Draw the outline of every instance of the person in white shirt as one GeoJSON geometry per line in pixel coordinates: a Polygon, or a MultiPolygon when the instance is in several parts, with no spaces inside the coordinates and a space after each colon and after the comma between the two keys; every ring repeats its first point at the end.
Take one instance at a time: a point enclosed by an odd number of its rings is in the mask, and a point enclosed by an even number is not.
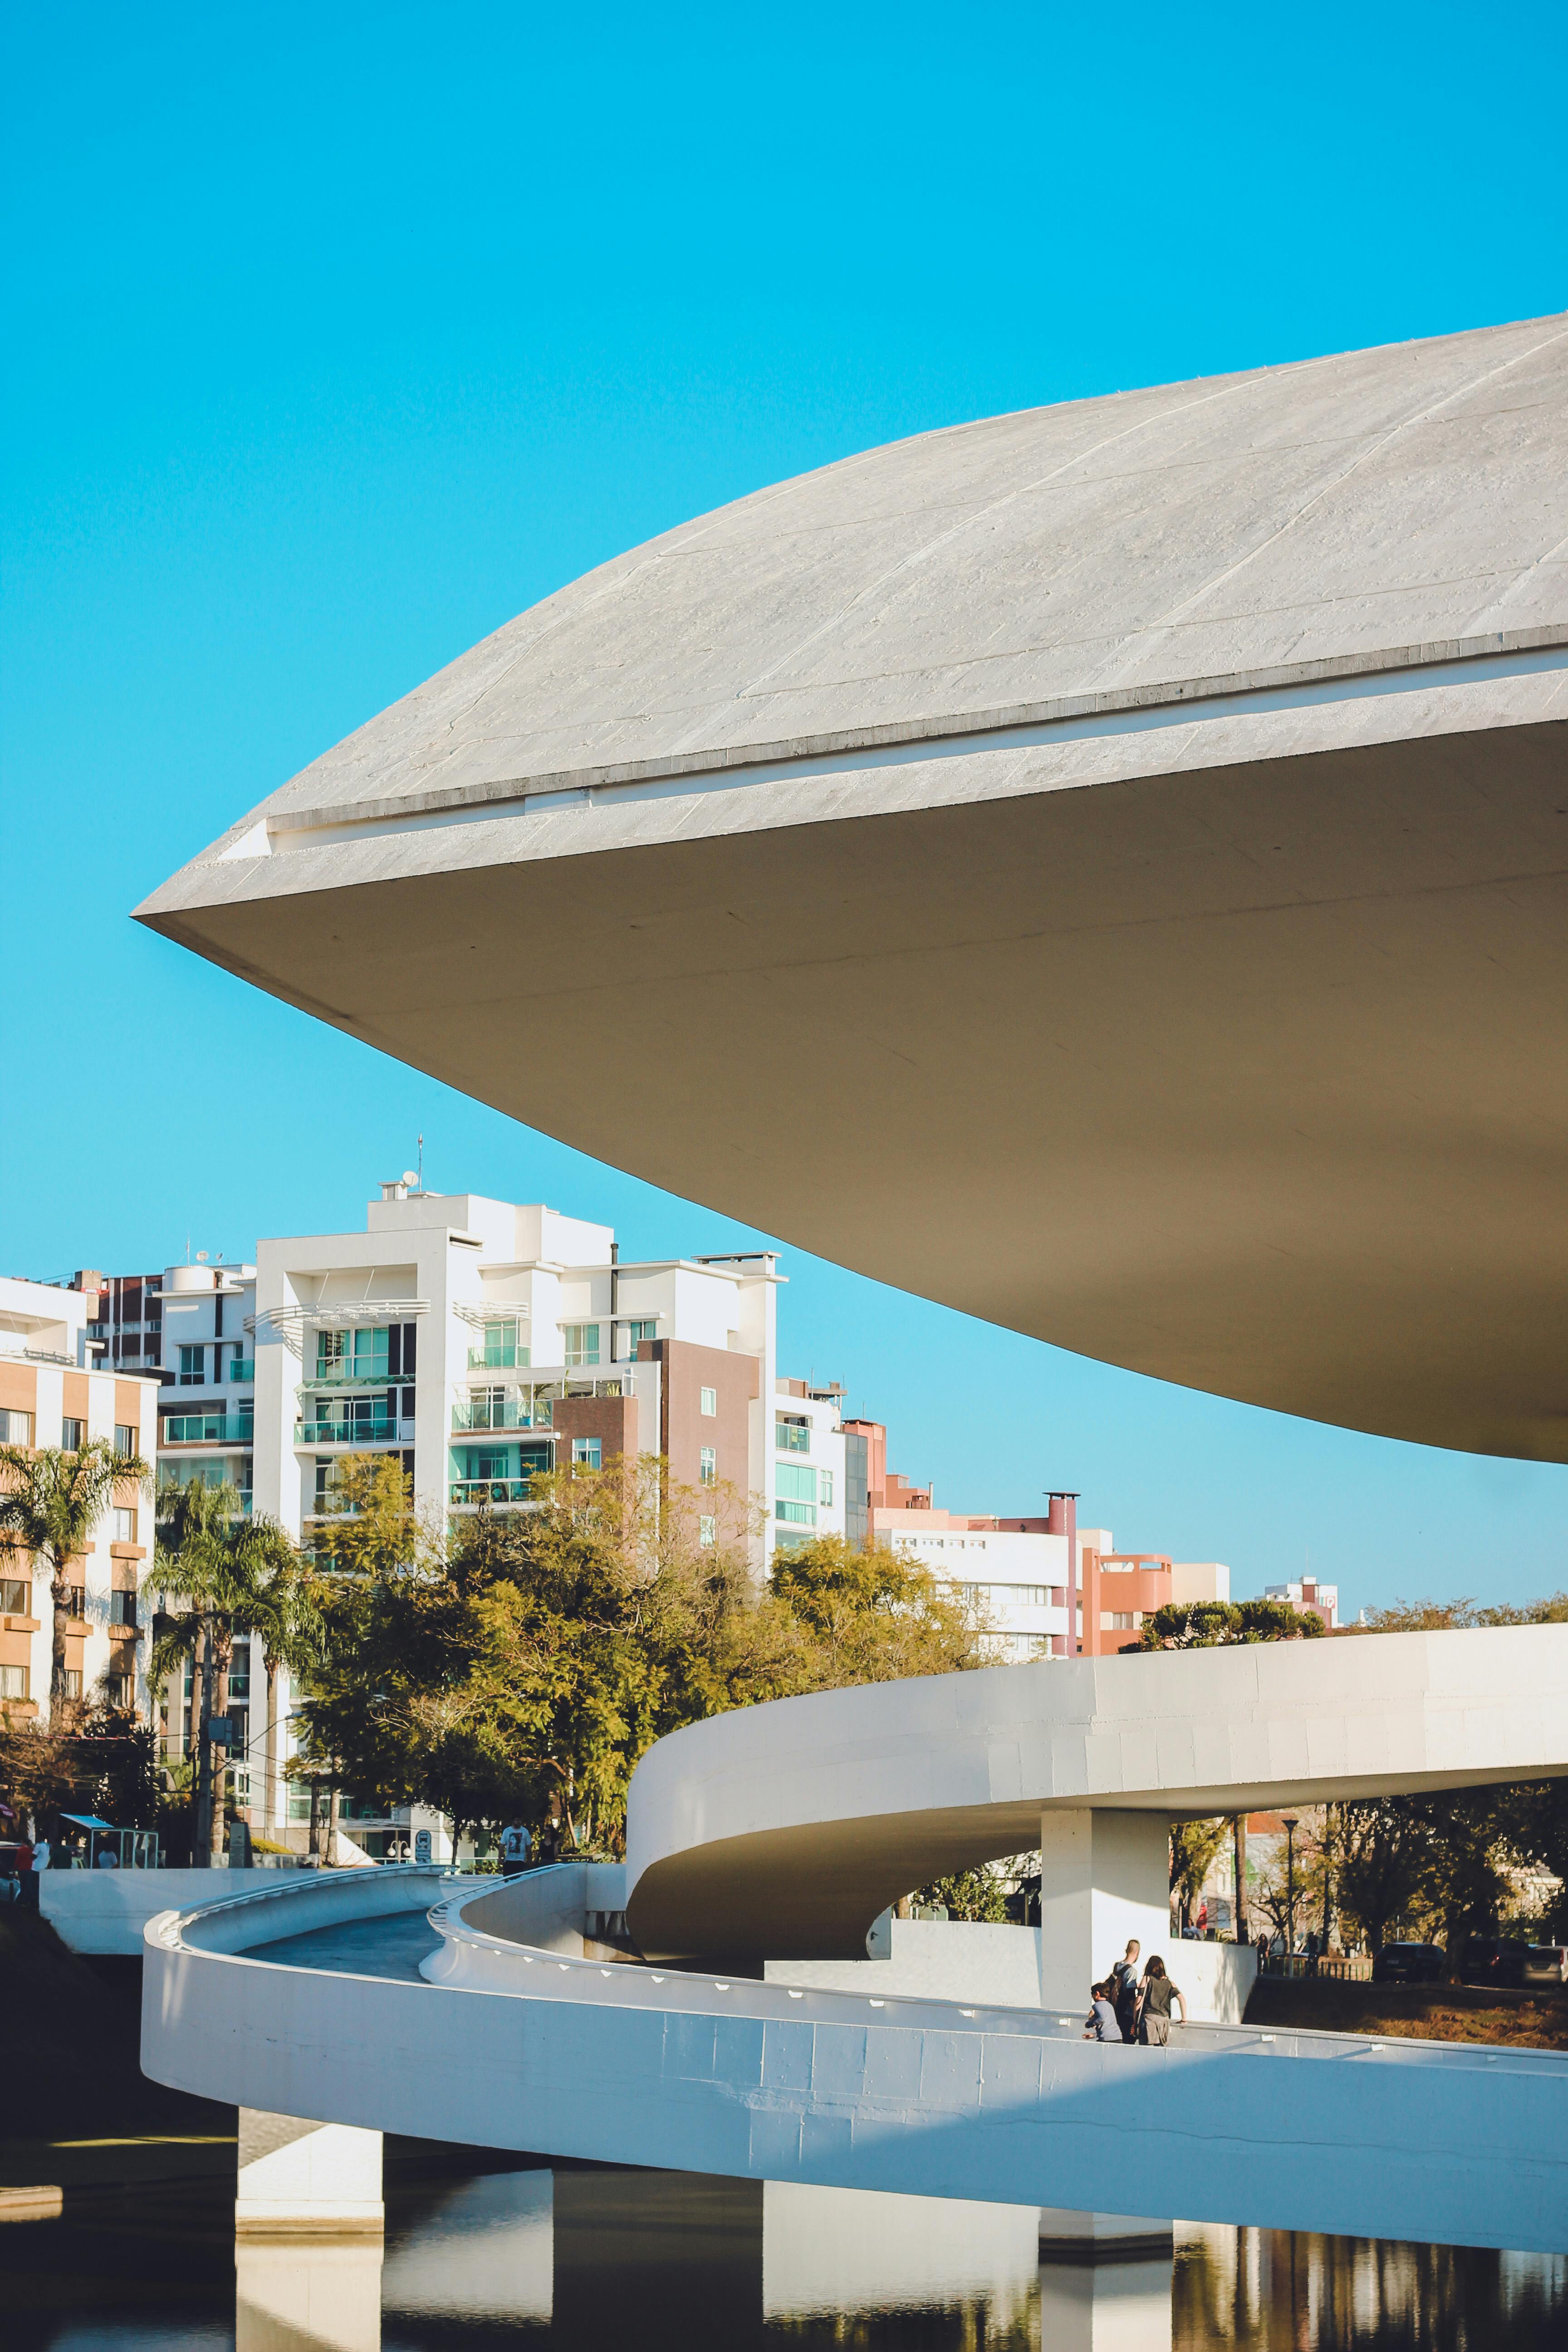
{"type": "Polygon", "coordinates": [[[531,1837],[527,1827],[516,1822],[503,1832],[500,1843],[500,1856],[503,1874],[508,1878],[521,1874],[527,1869],[531,1837]]]}
{"type": "Polygon", "coordinates": [[[36,1873],[48,1869],[50,1863],[50,1846],[47,1838],[40,1836],[36,1842],[34,1866],[36,1873]]]}
{"type": "Polygon", "coordinates": [[[100,1846],[96,1858],[95,1867],[99,1869],[118,1869],[120,1865],[119,1857],[112,1846],[106,1843],[100,1846]]]}

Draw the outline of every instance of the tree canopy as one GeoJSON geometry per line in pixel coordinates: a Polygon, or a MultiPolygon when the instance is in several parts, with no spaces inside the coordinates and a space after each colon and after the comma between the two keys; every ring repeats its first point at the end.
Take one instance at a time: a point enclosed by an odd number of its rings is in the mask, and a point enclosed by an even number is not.
{"type": "Polygon", "coordinates": [[[770,1591],[756,1594],[740,1546],[702,1541],[705,1528],[744,1524],[744,1504],[715,1513],[712,1489],[684,1490],[651,1458],[535,1479],[531,1510],[465,1516],[447,1534],[422,1523],[408,1506],[400,1473],[383,1457],[350,1457],[340,1475],[341,1519],[321,1535],[335,1571],[323,1579],[324,1651],[303,1705],[310,1756],[360,1796],[433,1805],[468,1827],[552,1815],[583,1842],[619,1850],[631,1771],[653,1741],[685,1724],[747,1704],[852,1683],[981,1664],[979,1624],[921,1569],[890,1549],[862,1553],[832,1538],[803,1545],[778,1560],[770,1591]]]}
{"type": "Polygon", "coordinates": [[[1288,1601],[1251,1600],[1238,1602],[1213,1601],[1166,1604],[1145,1616],[1138,1645],[1146,1650],[1169,1650],[1321,1637],[1325,1627],[1315,1612],[1296,1610],[1288,1601]]]}

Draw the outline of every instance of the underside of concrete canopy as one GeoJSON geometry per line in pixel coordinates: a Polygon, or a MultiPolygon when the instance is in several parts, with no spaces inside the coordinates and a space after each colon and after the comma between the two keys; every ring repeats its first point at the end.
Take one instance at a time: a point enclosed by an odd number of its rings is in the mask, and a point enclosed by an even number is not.
{"type": "Polygon", "coordinates": [[[144,903],[140,919],[291,1003],[584,1150],[864,1273],[1093,1357],[1290,1412],[1447,1446],[1568,1459],[1568,321],[1554,319],[1036,411],[918,436],[759,493],[631,551],[526,613],[286,784],[144,903]]]}

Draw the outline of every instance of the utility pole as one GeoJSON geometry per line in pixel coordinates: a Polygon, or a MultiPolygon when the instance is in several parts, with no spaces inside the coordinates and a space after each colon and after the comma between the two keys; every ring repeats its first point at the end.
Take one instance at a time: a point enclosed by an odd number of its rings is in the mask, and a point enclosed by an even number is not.
{"type": "Polygon", "coordinates": [[[1282,1816],[1288,1842],[1287,1915],[1286,1923],[1286,1957],[1288,1961],[1293,1951],[1294,1940],[1294,1880],[1293,1839],[1295,1831],[1299,1824],[1299,1817],[1282,1816]]]}
{"type": "Polygon", "coordinates": [[[1235,1884],[1234,1932],[1237,1943],[1240,1945],[1250,1942],[1250,1929],[1247,1895],[1247,1816],[1239,1812],[1234,1819],[1235,1884]]]}
{"type": "Polygon", "coordinates": [[[1321,1938],[1321,1952],[1328,1953],[1333,1921],[1331,1860],[1332,1805],[1326,1803],[1324,1808],[1323,1856],[1324,1879],[1321,1938]]]}

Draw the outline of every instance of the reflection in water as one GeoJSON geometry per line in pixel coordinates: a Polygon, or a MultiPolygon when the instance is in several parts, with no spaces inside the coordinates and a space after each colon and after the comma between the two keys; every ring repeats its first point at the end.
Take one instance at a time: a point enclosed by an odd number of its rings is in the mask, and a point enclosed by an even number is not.
{"type": "Polygon", "coordinates": [[[542,2170],[471,2177],[444,2190],[423,2213],[415,2230],[400,2231],[388,2247],[381,2306],[389,2325],[438,2315],[469,2320],[549,2321],[552,2309],[553,2237],[553,2174],[542,2170]]]}
{"type": "Polygon", "coordinates": [[[770,2183],[763,2190],[763,2310],[765,2319],[792,2321],[970,2305],[987,2311],[993,2336],[1025,2324],[1036,2295],[1038,2252],[1038,2209],[770,2183]]]}
{"type": "Polygon", "coordinates": [[[1178,2224],[1174,2260],[1037,2264],[1035,2210],[633,2171],[538,2168],[397,2182],[389,2171],[386,2253],[363,2243],[233,2244],[231,2189],[181,2196],[171,2189],[67,2200],[62,2220],[0,2228],[0,2335],[6,2352],[475,2352],[531,2346],[560,2352],[1560,2352],[1568,2340],[1568,2260],[1178,2224]]]}
{"type": "Polygon", "coordinates": [[[380,2242],[357,2240],[300,2242],[246,2240],[236,2242],[235,2352],[380,2352],[383,2252],[380,2242]]]}
{"type": "Polygon", "coordinates": [[[1568,2258],[1186,2224],[1179,2228],[1173,2305],[1173,2352],[1233,2345],[1241,2352],[1557,2352],[1568,2339],[1568,2258]]]}

